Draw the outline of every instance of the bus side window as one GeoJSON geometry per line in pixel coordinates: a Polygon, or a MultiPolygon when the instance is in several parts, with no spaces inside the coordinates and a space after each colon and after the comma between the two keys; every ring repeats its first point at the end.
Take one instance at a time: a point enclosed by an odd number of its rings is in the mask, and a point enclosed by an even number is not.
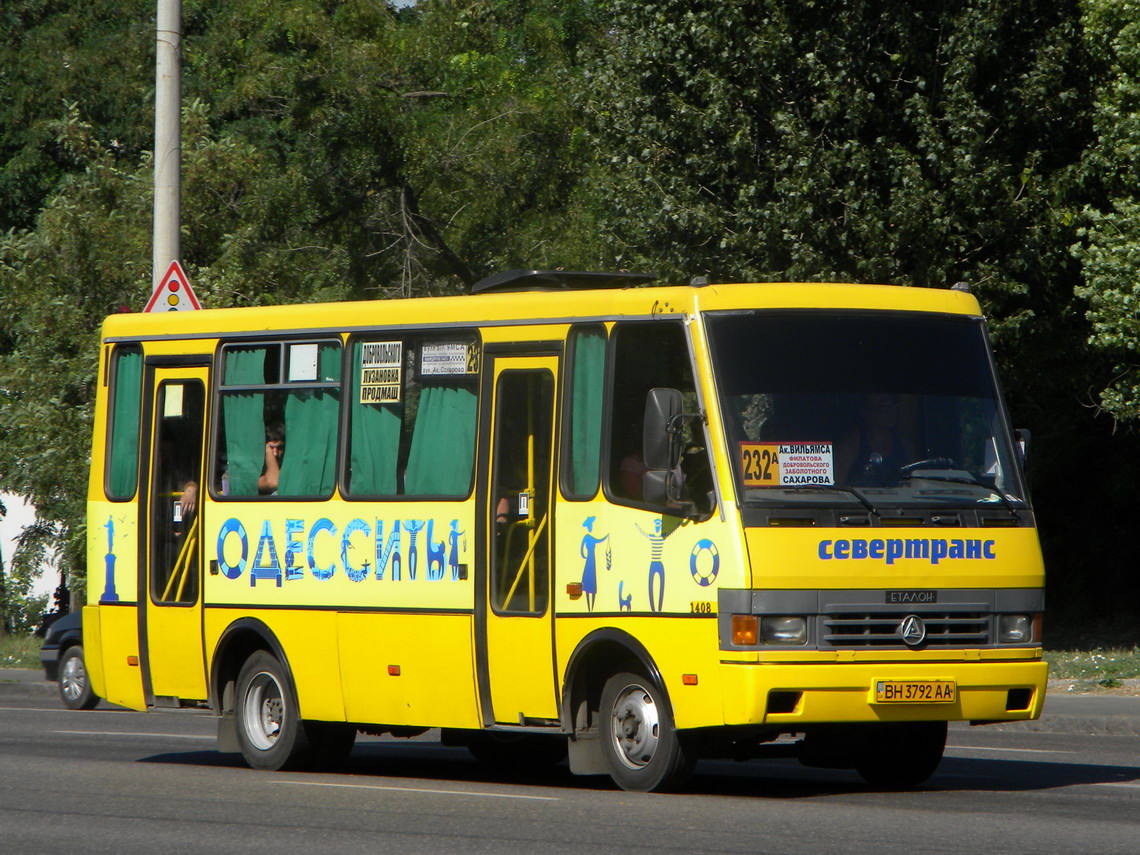
{"type": "Polygon", "coordinates": [[[125,500],[133,497],[137,489],[139,454],[139,434],[143,361],[141,349],[136,345],[119,346],[114,350],[111,384],[109,447],[105,477],[105,492],[109,499],[125,500]]]}
{"type": "Polygon", "coordinates": [[[238,498],[249,498],[265,495],[327,497],[333,493],[340,394],[341,350],[339,341],[307,341],[225,346],[223,353],[218,440],[218,458],[214,467],[214,494],[238,498]],[[270,441],[277,445],[285,441],[284,454],[270,467],[270,441]]]}
{"type": "MultiPolygon", "coordinates": [[[[637,504],[644,503],[643,477],[647,470],[642,452],[645,401],[649,390],[657,387],[677,389],[682,393],[685,412],[694,413],[698,408],[688,345],[683,325],[678,321],[621,322],[614,327],[614,359],[611,407],[608,472],[609,492],[614,498],[637,504]]],[[[684,429],[684,452],[682,460],[683,493],[702,513],[709,510],[708,490],[712,483],[701,426],[693,420],[687,420],[684,429]]]]}
{"type": "Polygon", "coordinates": [[[344,480],[346,494],[353,497],[431,496],[464,497],[470,494],[474,464],[478,396],[479,344],[477,336],[471,332],[432,336],[403,337],[391,334],[378,339],[354,339],[351,343],[348,385],[349,402],[348,467],[344,480]]]}
{"type": "Polygon", "coordinates": [[[603,426],[606,332],[602,324],[573,327],[569,337],[568,380],[566,398],[567,413],[563,423],[567,425],[565,441],[564,466],[562,476],[563,491],[568,497],[589,498],[594,496],[599,486],[603,426]]]}

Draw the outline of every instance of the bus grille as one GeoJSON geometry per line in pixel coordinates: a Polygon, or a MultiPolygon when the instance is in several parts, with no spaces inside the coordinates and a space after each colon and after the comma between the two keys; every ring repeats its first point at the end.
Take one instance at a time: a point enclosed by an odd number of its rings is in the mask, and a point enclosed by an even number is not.
{"type": "MultiPolygon", "coordinates": [[[[899,627],[906,614],[894,613],[846,613],[821,616],[821,647],[840,648],[906,648],[899,633],[899,627]]],[[[984,613],[945,613],[919,613],[927,631],[922,647],[971,647],[988,646],[990,642],[991,615],[984,613]]]]}

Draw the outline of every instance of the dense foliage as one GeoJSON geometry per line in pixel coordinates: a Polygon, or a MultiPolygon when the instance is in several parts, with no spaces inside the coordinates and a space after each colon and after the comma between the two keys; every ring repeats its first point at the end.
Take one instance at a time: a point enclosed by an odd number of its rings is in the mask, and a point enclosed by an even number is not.
{"type": "MultiPolygon", "coordinates": [[[[1122,532],[1137,505],[1128,477],[1140,455],[1131,425],[1140,415],[1136,366],[1140,267],[1140,4],[1135,0],[952,0],[931,6],[894,0],[424,0],[410,7],[371,0],[184,0],[183,255],[199,297],[210,306],[460,292],[476,278],[509,267],[643,268],[676,278],[881,281],[934,288],[969,281],[988,312],[1016,421],[1036,434],[1035,493],[1058,614],[1076,620],[1106,586],[1136,615],[1140,600],[1122,532]]],[[[9,0],[0,16],[0,486],[29,497],[41,513],[23,562],[54,546],[74,579],[84,575],[82,514],[98,322],[121,306],[139,308],[148,294],[154,15],[153,0],[9,0]]]]}

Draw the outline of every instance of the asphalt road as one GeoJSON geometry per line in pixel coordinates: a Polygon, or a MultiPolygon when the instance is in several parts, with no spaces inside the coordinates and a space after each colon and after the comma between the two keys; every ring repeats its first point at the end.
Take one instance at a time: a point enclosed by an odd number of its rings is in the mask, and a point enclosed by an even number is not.
{"type": "Polygon", "coordinates": [[[106,706],[90,712],[65,711],[37,673],[0,671],[0,853],[146,852],[403,853],[631,853],[721,852],[810,854],[867,853],[1130,853],[1140,852],[1140,697],[1051,695],[1042,722],[974,728],[952,725],[946,759],[927,785],[912,792],[875,792],[852,772],[806,769],[793,760],[701,763],[684,794],[635,795],[614,789],[605,778],[576,778],[563,767],[517,774],[498,773],[427,737],[415,741],[361,738],[344,773],[258,773],[241,766],[239,757],[215,752],[213,718],[197,713],[136,713],[106,706]]]}

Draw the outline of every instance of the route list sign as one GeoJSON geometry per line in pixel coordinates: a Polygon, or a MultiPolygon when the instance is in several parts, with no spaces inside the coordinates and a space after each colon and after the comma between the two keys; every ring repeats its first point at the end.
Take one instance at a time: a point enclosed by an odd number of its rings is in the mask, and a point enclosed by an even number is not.
{"type": "Polygon", "coordinates": [[[834,465],[833,444],[829,442],[773,443],[741,442],[739,458],[744,486],[749,487],[812,485],[834,485],[834,465]]]}
{"type": "Polygon", "coordinates": [[[401,341],[391,342],[363,342],[361,350],[360,379],[360,404],[391,404],[400,402],[401,374],[403,355],[403,345],[401,341]]]}

